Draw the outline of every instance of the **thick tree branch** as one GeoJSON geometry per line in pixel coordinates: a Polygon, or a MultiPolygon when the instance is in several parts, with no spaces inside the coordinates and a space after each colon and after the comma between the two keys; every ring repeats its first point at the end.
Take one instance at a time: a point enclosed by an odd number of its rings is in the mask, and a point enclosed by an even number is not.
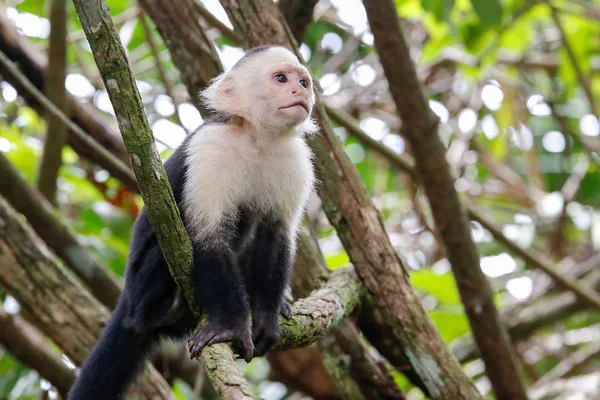
{"type": "Polygon", "coordinates": [[[107,267],[93,257],[87,249],[79,243],[69,228],[61,221],[61,217],[51,204],[32,188],[26,180],[4,155],[0,153],[0,180],[0,194],[7,199],[16,210],[23,214],[36,232],[90,289],[93,294],[106,306],[112,309],[115,305],[121,290],[121,285],[117,278],[108,272],[107,267]]]}
{"type": "Polygon", "coordinates": [[[54,348],[48,342],[45,337],[32,325],[19,314],[10,314],[3,310],[3,304],[0,302],[0,343],[3,347],[22,363],[38,372],[42,377],[50,382],[65,399],[71,385],[75,380],[75,371],[71,370],[63,363],[61,354],[54,348]]]}
{"type": "MultiPolygon", "coordinates": [[[[436,399],[481,398],[479,394],[447,348],[430,318],[421,305],[402,265],[390,243],[379,214],[372,204],[357,171],[348,158],[330,126],[323,107],[318,100],[315,112],[316,118],[321,128],[321,135],[309,140],[317,158],[317,172],[322,183],[319,189],[325,212],[337,231],[358,273],[388,324],[392,326],[394,335],[393,340],[405,350],[413,366],[427,387],[431,396],[436,399]]],[[[222,3],[232,23],[244,38],[246,47],[264,44],[281,44],[293,49],[293,39],[275,4],[267,0],[253,1],[224,1],[222,3]]]]}
{"type": "MultiPolygon", "coordinates": [[[[51,26],[49,42],[48,55],[50,62],[49,67],[46,72],[46,86],[44,91],[49,100],[61,111],[66,112],[67,102],[65,85],[66,67],[66,61],[67,11],[67,0],[50,0],[50,22],[51,26]]],[[[65,125],[56,115],[51,113],[47,118],[47,131],[44,149],[39,168],[37,185],[40,191],[51,203],[56,204],[57,177],[62,163],[62,150],[67,140],[67,130],[65,125]]]]}
{"type": "Polygon", "coordinates": [[[469,223],[455,188],[443,145],[437,134],[438,119],[429,107],[423,91],[420,86],[400,25],[395,3],[391,0],[365,0],[364,4],[379,57],[389,83],[389,88],[402,121],[403,132],[411,146],[415,156],[416,168],[430,203],[432,212],[454,274],[462,302],[486,367],[486,373],[498,398],[509,400],[527,399],[525,388],[521,383],[517,361],[506,330],[501,321],[493,299],[493,293],[479,265],[479,256],[471,236],[469,223]]]}
{"type": "MultiPolygon", "coordinates": [[[[96,342],[109,317],[108,311],[96,302],[74,278],[65,272],[58,261],[46,246],[23,221],[21,217],[6,203],[4,199],[0,197],[0,283],[19,303],[22,309],[35,320],[38,327],[63,349],[69,358],[78,364],[82,363],[96,342]]],[[[169,399],[173,398],[170,388],[153,368],[149,367],[139,377],[133,391],[140,397],[150,399],[169,399]]]]}

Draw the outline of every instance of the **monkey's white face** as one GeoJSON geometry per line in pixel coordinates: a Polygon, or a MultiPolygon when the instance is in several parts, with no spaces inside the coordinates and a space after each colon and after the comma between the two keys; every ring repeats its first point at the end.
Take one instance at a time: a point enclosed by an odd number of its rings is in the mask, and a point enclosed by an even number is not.
{"type": "Polygon", "coordinates": [[[316,126],[309,117],[315,102],[315,96],[312,80],[308,71],[298,60],[293,53],[283,47],[274,47],[263,52],[252,56],[240,65],[216,79],[203,93],[209,107],[218,110],[230,113],[241,117],[259,130],[266,128],[266,132],[277,132],[286,133],[293,131],[298,134],[314,132],[316,126]]]}
{"type": "MultiPolygon", "coordinates": [[[[284,125],[296,125],[306,120],[309,116],[313,106],[312,83],[306,71],[302,68],[285,63],[273,65],[268,67],[264,75],[266,82],[264,86],[264,95],[269,104],[271,118],[280,119],[284,125]]],[[[269,118],[266,114],[264,117],[269,118]]]]}

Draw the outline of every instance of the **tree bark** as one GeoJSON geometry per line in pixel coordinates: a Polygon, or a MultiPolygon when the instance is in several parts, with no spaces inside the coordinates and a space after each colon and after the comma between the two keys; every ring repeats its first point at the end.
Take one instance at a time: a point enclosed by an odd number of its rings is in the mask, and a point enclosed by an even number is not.
{"type": "MultiPolygon", "coordinates": [[[[0,198],[0,284],[17,300],[24,311],[35,319],[37,325],[55,342],[64,350],[68,357],[78,364],[82,363],[96,342],[109,317],[108,311],[96,302],[74,278],[67,274],[47,247],[23,221],[21,217],[6,203],[4,199],[0,198]]],[[[165,381],[152,367],[148,367],[138,378],[137,383],[132,389],[132,394],[147,399],[172,399],[173,395],[165,381]]]]}
{"type": "MultiPolygon", "coordinates": [[[[323,107],[318,100],[314,115],[321,128],[321,135],[310,140],[310,144],[316,155],[317,172],[322,183],[319,190],[325,212],[338,233],[359,275],[388,324],[392,327],[396,343],[403,347],[413,366],[423,381],[432,397],[436,399],[452,399],[463,398],[476,399],[482,398],[448,349],[432,321],[421,305],[401,262],[392,247],[384,228],[382,219],[370,200],[363,183],[332,130],[323,107]]],[[[267,0],[247,1],[222,0],[222,4],[234,25],[244,37],[246,47],[267,44],[280,44],[293,49],[292,35],[275,4],[267,0]]]]}
{"type": "Polygon", "coordinates": [[[486,367],[486,373],[498,398],[508,400],[527,399],[525,388],[521,383],[517,361],[506,330],[501,321],[493,300],[493,293],[479,265],[479,256],[471,236],[469,222],[454,186],[444,147],[437,133],[438,119],[430,108],[420,85],[400,25],[395,3],[391,0],[365,0],[364,4],[379,57],[389,83],[389,88],[402,121],[402,132],[409,142],[414,154],[417,170],[430,203],[432,212],[454,274],[462,302],[486,367]]]}
{"type": "Polygon", "coordinates": [[[77,275],[86,283],[96,298],[109,308],[114,308],[121,290],[121,284],[116,277],[109,272],[108,268],[91,255],[89,251],[79,243],[71,231],[61,220],[59,213],[38,193],[33,189],[19,172],[1,152],[0,155],[0,175],[4,178],[0,179],[0,194],[6,198],[16,210],[24,215],[36,232],[77,275]]]}
{"type": "Polygon", "coordinates": [[[3,304],[0,303],[0,337],[0,344],[17,359],[24,364],[38,372],[42,377],[50,382],[65,399],[71,385],[75,380],[75,371],[70,369],[63,363],[61,355],[56,349],[54,349],[42,334],[19,314],[9,314],[3,310],[3,304]]]}
{"type": "Polygon", "coordinates": [[[279,8],[287,23],[295,39],[298,44],[302,43],[307,27],[312,21],[314,8],[318,1],[319,0],[281,0],[279,3],[279,8]]]}

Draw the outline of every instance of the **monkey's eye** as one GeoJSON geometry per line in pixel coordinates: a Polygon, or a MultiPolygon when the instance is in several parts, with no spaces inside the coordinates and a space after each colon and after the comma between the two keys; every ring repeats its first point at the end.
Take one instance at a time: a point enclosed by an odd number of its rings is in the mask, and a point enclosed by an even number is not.
{"type": "Polygon", "coordinates": [[[305,79],[300,79],[300,84],[305,88],[309,87],[308,86],[308,81],[305,79]]]}
{"type": "Polygon", "coordinates": [[[287,81],[287,79],[285,75],[280,73],[274,76],[275,80],[280,83],[286,83],[287,81]]]}

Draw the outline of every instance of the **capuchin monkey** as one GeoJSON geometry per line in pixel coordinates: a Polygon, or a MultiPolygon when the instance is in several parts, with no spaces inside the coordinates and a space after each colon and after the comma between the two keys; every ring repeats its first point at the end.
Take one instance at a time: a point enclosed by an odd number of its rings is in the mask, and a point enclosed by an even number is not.
{"type": "MultiPolygon", "coordinates": [[[[193,265],[191,276],[197,302],[207,314],[208,322],[193,338],[189,349],[191,357],[197,357],[205,347],[218,342],[235,342],[241,344],[241,355],[248,363],[254,357],[263,355],[280,336],[278,314],[291,318],[291,305],[283,299],[296,252],[295,241],[305,206],[315,181],[310,150],[303,137],[318,131],[310,116],[315,100],[312,77],[292,52],[280,46],[261,46],[248,51],[231,70],[214,79],[202,95],[207,106],[215,111],[215,115],[189,136],[165,163],[165,169],[185,226],[193,244],[193,265]]],[[[150,355],[152,349],[162,338],[183,339],[190,336],[197,323],[171,275],[145,209],[135,222],[123,293],[103,334],[82,367],[80,373],[69,394],[71,400],[121,399],[150,355]]]]}

